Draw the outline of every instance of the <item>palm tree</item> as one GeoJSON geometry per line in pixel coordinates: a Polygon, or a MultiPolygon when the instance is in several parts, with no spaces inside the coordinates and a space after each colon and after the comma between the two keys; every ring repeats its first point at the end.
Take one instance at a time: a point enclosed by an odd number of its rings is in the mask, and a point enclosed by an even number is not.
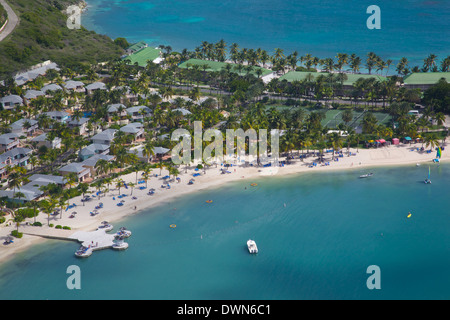
{"type": "Polygon", "coordinates": [[[440,68],[441,73],[442,72],[448,72],[450,68],[450,56],[447,56],[446,58],[442,60],[440,68]]]}
{"type": "Polygon", "coordinates": [[[97,174],[98,175],[100,176],[107,173],[108,167],[108,161],[104,160],[105,159],[102,159],[98,160],[95,166],[95,170],[97,174]]]}
{"type": "Polygon", "coordinates": [[[360,66],[362,62],[360,57],[353,53],[350,57],[350,68],[352,69],[353,73],[355,73],[359,72],[359,66],[360,66]]]}
{"type": "Polygon", "coordinates": [[[152,141],[148,139],[147,139],[143,147],[142,151],[142,155],[145,157],[147,157],[147,163],[149,163],[152,156],[155,156],[154,149],[154,145],[152,141]]]}
{"type": "Polygon", "coordinates": [[[162,162],[161,158],[160,160],[156,165],[156,167],[160,169],[160,176],[162,173],[162,169],[166,167],[166,165],[162,162]]]}
{"type": "Polygon", "coordinates": [[[435,122],[436,120],[437,125],[441,126],[445,123],[446,119],[446,117],[444,113],[440,112],[438,112],[434,117],[435,122]]]}
{"type": "Polygon", "coordinates": [[[353,113],[351,109],[346,109],[342,114],[342,119],[346,125],[347,127],[349,122],[350,123],[353,119],[353,113]]]}
{"type": "Polygon", "coordinates": [[[370,75],[372,70],[373,69],[377,62],[379,58],[378,57],[375,53],[371,52],[370,51],[367,55],[366,66],[369,72],[370,75]]]}
{"type": "Polygon", "coordinates": [[[142,177],[144,180],[146,184],[146,188],[147,187],[147,183],[150,178],[150,174],[152,170],[151,171],[150,167],[146,166],[143,170],[142,177]]]}
{"type": "Polygon", "coordinates": [[[336,57],[337,57],[338,61],[336,65],[336,66],[340,73],[341,72],[344,65],[346,65],[348,61],[348,54],[342,53],[338,53],[336,57]]]}
{"type": "Polygon", "coordinates": [[[330,141],[333,148],[333,161],[335,158],[335,153],[336,151],[341,149],[342,147],[342,139],[339,133],[334,132],[330,134],[329,135],[329,141],[330,141]]]}
{"type": "Polygon", "coordinates": [[[439,140],[436,134],[433,133],[428,135],[424,138],[425,145],[427,148],[430,147],[432,149],[439,147],[439,140]]]}
{"type": "MultiPolygon", "coordinates": [[[[88,191],[89,187],[90,186],[86,183],[81,183],[78,185],[78,189],[82,194],[83,198],[85,197],[85,193],[88,191]]],[[[83,206],[85,206],[85,201],[83,201],[83,206]]]]}
{"type": "Polygon", "coordinates": [[[121,187],[125,186],[124,185],[124,181],[121,179],[119,178],[115,180],[116,186],[117,189],[118,187],[119,195],[121,194],[120,191],[121,187]]]}
{"type": "Polygon", "coordinates": [[[25,194],[19,191],[20,192],[16,192],[14,198],[17,198],[20,203],[21,198],[25,198],[25,194]]]}
{"type": "Polygon", "coordinates": [[[397,71],[399,75],[406,75],[410,72],[409,71],[407,67],[408,63],[408,59],[406,57],[402,57],[404,58],[401,58],[399,63],[397,65],[396,71],[397,71]]]}
{"type": "Polygon", "coordinates": [[[432,70],[432,68],[436,66],[436,60],[437,56],[433,54],[431,54],[425,59],[424,60],[423,71],[426,72],[430,70],[432,70]]]}

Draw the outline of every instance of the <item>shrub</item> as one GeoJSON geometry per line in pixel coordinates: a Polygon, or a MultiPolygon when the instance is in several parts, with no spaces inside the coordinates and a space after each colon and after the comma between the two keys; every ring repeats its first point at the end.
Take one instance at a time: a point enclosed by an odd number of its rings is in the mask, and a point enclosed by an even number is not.
{"type": "Polygon", "coordinates": [[[11,233],[11,235],[17,238],[21,238],[23,237],[23,233],[16,231],[18,230],[13,230],[11,233]]]}
{"type": "Polygon", "coordinates": [[[33,226],[37,226],[42,227],[42,223],[40,222],[35,222],[31,225],[33,226]]]}
{"type": "Polygon", "coordinates": [[[70,230],[72,229],[68,226],[63,226],[63,229],[66,230],[70,230]]]}
{"type": "Polygon", "coordinates": [[[55,229],[62,229],[62,226],[61,225],[57,225],[56,224],[55,229]]]}

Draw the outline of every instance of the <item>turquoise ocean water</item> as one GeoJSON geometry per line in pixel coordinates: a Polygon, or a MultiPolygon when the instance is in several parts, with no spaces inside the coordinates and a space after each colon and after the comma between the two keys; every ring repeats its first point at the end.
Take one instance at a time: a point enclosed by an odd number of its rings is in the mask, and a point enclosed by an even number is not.
{"type": "Polygon", "coordinates": [[[320,58],[335,57],[338,52],[355,53],[363,57],[372,50],[384,59],[392,59],[396,62],[405,55],[410,61],[410,65],[423,65],[423,60],[431,53],[436,54],[439,60],[450,54],[450,2],[446,0],[404,0],[400,1],[380,0],[374,2],[358,0],[284,0],[280,1],[258,0],[211,0],[207,1],[193,0],[88,0],[89,9],[82,19],[82,24],[88,28],[113,37],[126,37],[131,43],[143,40],[155,46],[160,44],[169,45],[176,50],[188,49],[192,50],[203,41],[216,42],[223,38],[227,44],[238,43],[241,48],[262,48],[272,53],[275,48],[282,48],[288,54],[296,50],[302,55],[309,53],[320,58]],[[381,30],[369,30],[365,24],[370,15],[365,12],[371,4],[377,4],[381,10],[381,30]]]}
{"type": "Polygon", "coordinates": [[[74,258],[77,243],[50,241],[18,255],[0,268],[0,299],[254,299],[448,299],[450,295],[450,221],[448,181],[450,181],[450,164],[431,167],[433,185],[424,185],[423,180],[428,175],[428,167],[373,168],[375,175],[369,179],[359,179],[360,171],[314,173],[230,183],[222,187],[182,197],[165,204],[149,209],[116,224],[117,227],[126,226],[133,232],[128,250],[121,252],[110,250],[96,252],[87,259],[74,258]],[[67,290],[67,267],[71,265],[78,265],[81,270],[81,290],[67,290]],[[369,265],[378,265],[381,271],[381,290],[369,290],[366,285],[369,265]],[[245,243],[250,238],[256,239],[259,249],[258,255],[249,255],[245,243]],[[258,182],[258,187],[250,188],[251,182],[258,182]],[[176,229],[170,229],[169,224],[177,224],[176,229]],[[204,202],[209,199],[213,199],[212,205],[204,202]],[[413,214],[408,220],[408,212],[413,214]]]}

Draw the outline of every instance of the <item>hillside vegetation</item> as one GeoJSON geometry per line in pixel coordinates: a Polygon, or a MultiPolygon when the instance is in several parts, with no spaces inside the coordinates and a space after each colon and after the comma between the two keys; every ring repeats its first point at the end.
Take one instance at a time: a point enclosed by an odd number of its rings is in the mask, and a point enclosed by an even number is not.
{"type": "Polygon", "coordinates": [[[6,11],[0,3],[0,28],[1,28],[7,19],[7,13],[6,11]]]}
{"type": "Polygon", "coordinates": [[[20,23],[9,37],[0,43],[0,78],[4,78],[12,73],[22,70],[46,60],[51,60],[62,66],[76,68],[82,64],[100,62],[118,58],[124,51],[108,37],[82,28],[78,30],[68,29],[66,25],[67,17],[64,12],[67,7],[78,2],[74,0],[9,0],[9,4],[19,17],[20,23]]]}

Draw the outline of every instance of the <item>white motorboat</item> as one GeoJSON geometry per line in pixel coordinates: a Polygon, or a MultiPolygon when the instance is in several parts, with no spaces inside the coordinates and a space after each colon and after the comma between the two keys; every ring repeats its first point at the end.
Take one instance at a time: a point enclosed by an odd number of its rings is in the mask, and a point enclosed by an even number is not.
{"type": "Polygon", "coordinates": [[[113,245],[112,246],[113,249],[118,250],[124,250],[128,248],[128,243],[123,241],[124,238],[122,237],[117,237],[113,245]]]}
{"type": "Polygon", "coordinates": [[[247,246],[249,251],[251,254],[255,254],[258,253],[258,249],[255,241],[253,240],[248,240],[247,242],[247,246]]]}
{"type": "Polygon", "coordinates": [[[360,178],[367,178],[373,176],[373,173],[370,173],[362,175],[361,174],[360,178]]]}
{"type": "Polygon", "coordinates": [[[75,253],[76,256],[79,257],[89,257],[93,252],[92,248],[88,247],[81,246],[75,253]]]}
{"type": "Polygon", "coordinates": [[[121,227],[117,233],[116,232],[116,236],[121,237],[127,238],[131,236],[132,233],[124,227],[121,227]]]}
{"type": "Polygon", "coordinates": [[[101,229],[105,231],[105,232],[109,232],[109,231],[113,230],[113,225],[112,225],[106,221],[103,221],[101,225],[99,226],[97,230],[100,230],[101,229]]]}

